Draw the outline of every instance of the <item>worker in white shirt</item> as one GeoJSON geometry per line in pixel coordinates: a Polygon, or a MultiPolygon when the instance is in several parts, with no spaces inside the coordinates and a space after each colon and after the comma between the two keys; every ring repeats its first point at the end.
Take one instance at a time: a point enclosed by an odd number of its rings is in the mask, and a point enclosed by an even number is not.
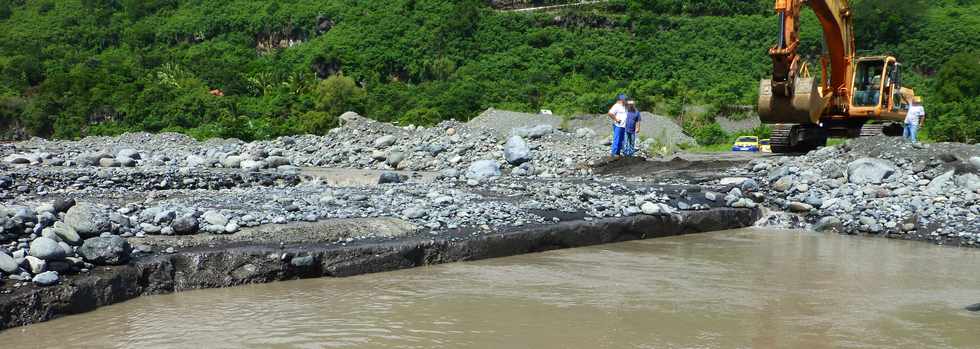
{"type": "Polygon", "coordinates": [[[923,106],[921,97],[915,96],[904,121],[904,137],[913,143],[917,143],[917,133],[919,128],[924,125],[924,121],[926,114],[923,106]]]}
{"type": "Polygon", "coordinates": [[[611,150],[611,156],[620,156],[624,149],[626,120],[627,116],[626,102],[628,98],[625,94],[619,94],[616,103],[611,108],[607,114],[613,122],[613,132],[611,150]]]}

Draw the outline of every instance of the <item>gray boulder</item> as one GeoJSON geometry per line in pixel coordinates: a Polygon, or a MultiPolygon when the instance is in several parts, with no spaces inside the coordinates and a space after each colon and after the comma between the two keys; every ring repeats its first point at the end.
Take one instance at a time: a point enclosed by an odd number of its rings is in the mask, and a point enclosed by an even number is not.
{"type": "Polygon", "coordinates": [[[172,222],[171,227],[176,234],[183,235],[193,234],[198,232],[199,228],[199,224],[197,220],[194,216],[187,215],[177,218],[172,222]]]}
{"type": "Polygon", "coordinates": [[[976,157],[970,157],[968,161],[975,169],[980,170],[980,157],[974,156],[976,157]]]}
{"type": "Polygon", "coordinates": [[[542,124],[533,127],[517,128],[512,130],[512,134],[516,136],[524,137],[532,139],[537,139],[554,132],[554,127],[548,124],[542,124]]]}
{"type": "Polygon", "coordinates": [[[222,214],[216,211],[208,211],[203,214],[203,218],[208,224],[213,225],[224,226],[228,223],[228,219],[222,214]]]}
{"type": "Polygon", "coordinates": [[[0,251],[0,271],[9,274],[13,274],[17,272],[19,268],[17,263],[13,257],[2,251],[0,251]]]}
{"type": "Polygon", "coordinates": [[[240,162],[240,167],[244,170],[252,172],[258,171],[265,167],[265,162],[261,161],[249,160],[244,160],[240,162]]]}
{"type": "Polygon", "coordinates": [[[519,136],[515,135],[510,137],[504,146],[504,154],[506,161],[512,165],[516,166],[531,160],[530,153],[530,148],[526,142],[519,136]]]}
{"type": "Polygon", "coordinates": [[[955,182],[957,185],[968,190],[973,191],[980,189],[980,177],[976,174],[972,173],[968,173],[956,177],[955,182]]]}
{"type": "Polygon", "coordinates": [[[424,208],[418,207],[411,207],[409,208],[404,210],[402,213],[404,216],[410,219],[416,219],[426,217],[427,213],[424,208]]]}
{"type": "Polygon", "coordinates": [[[470,165],[465,173],[466,178],[480,181],[495,177],[499,177],[501,173],[499,165],[495,160],[480,160],[474,162],[470,165]]]}
{"type": "Polygon", "coordinates": [[[130,258],[132,252],[132,248],[126,239],[115,235],[106,237],[98,237],[86,239],[83,244],[79,249],[79,253],[85,261],[98,265],[118,265],[126,263],[130,258]]]}
{"type": "Polygon", "coordinates": [[[133,149],[123,149],[118,152],[116,157],[119,158],[126,158],[130,159],[137,160],[141,159],[141,156],[137,150],[133,149]]]}
{"type": "Polygon", "coordinates": [[[276,168],[280,166],[289,165],[291,164],[288,158],[287,158],[280,156],[271,156],[265,159],[267,165],[271,168],[276,168]]]}
{"type": "Polygon", "coordinates": [[[396,140],[395,136],[390,135],[386,135],[376,139],[373,143],[374,147],[379,148],[386,148],[395,144],[396,140]]]}
{"type": "Polygon", "coordinates": [[[29,270],[31,274],[39,274],[47,270],[47,263],[45,260],[38,258],[34,256],[26,256],[24,259],[27,264],[29,270]]]}
{"type": "Polygon", "coordinates": [[[45,230],[49,230],[57,236],[61,240],[71,245],[77,246],[81,244],[82,240],[81,236],[70,226],[64,223],[60,222],[55,222],[53,226],[45,229],[45,230]]]}
{"type": "Polygon", "coordinates": [[[393,168],[395,168],[405,159],[405,155],[403,152],[393,151],[387,155],[386,162],[387,164],[393,168]]]}
{"type": "Polygon", "coordinates": [[[29,255],[47,261],[52,261],[61,260],[67,257],[65,251],[58,243],[58,242],[50,238],[41,236],[35,239],[30,243],[30,250],[29,255]]]}
{"type": "Polygon", "coordinates": [[[240,168],[243,160],[243,157],[236,155],[226,156],[221,162],[223,168],[240,168]]]}
{"type": "Polygon", "coordinates": [[[51,271],[47,271],[37,275],[32,278],[32,282],[37,285],[43,287],[56,285],[59,281],[59,276],[57,272],[51,271]]]}
{"type": "Polygon", "coordinates": [[[121,164],[115,159],[113,158],[103,158],[99,159],[99,166],[102,167],[120,167],[121,164]]]}
{"type": "Polygon", "coordinates": [[[790,211],[799,213],[803,213],[808,212],[814,208],[810,205],[805,203],[799,202],[791,202],[788,207],[790,211]]]}
{"type": "Polygon", "coordinates": [[[869,184],[867,183],[879,184],[894,175],[898,173],[898,169],[893,162],[886,160],[874,158],[861,158],[848,164],[848,179],[851,183],[858,184],[869,184]]]}
{"type": "Polygon", "coordinates": [[[68,209],[64,219],[66,224],[72,228],[82,237],[89,237],[96,236],[111,229],[111,224],[107,210],[102,207],[87,203],[79,203],[68,209]]]}
{"type": "Polygon", "coordinates": [[[941,175],[936,177],[926,186],[925,193],[932,196],[938,195],[944,192],[944,188],[953,178],[955,171],[951,170],[941,175]]]}
{"type": "Polygon", "coordinates": [[[405,181],[406,177],[394,172],[386,171],[381,173],[379,177],[378,184],[401,183],[405,181]]]}
{"type": "Polygon", "coordinates": [[[796,180],[795,176],[789,175],[779,178],[772,186],[773,190],[779,191],[780,192],[784,192],[789,190],[795,184],[796,180]]]}
{"type": "Polygon", "coordinates": [[[65,198],[58,198],[51,204],[56,212],[65,212],[67,211],[76,204],[75,200],[72,198],[63,199],[65,198]]]}

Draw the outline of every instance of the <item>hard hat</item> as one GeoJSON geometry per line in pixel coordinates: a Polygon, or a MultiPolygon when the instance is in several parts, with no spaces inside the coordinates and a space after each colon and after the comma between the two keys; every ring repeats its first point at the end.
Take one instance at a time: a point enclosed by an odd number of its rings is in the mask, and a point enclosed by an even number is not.
{"type": "Polygon", "coordinates": [[[921,96],[915,96],[913,100],[915,102],[913,103],[919,104],[923,103],[923,100],[921,96]]]}
{"type": "Polygon", "coordinates": [[[628,99],[627,95],[622,93],[617,96],[618,101],[619,100],[620,100],[624,101],[628,99]]]}

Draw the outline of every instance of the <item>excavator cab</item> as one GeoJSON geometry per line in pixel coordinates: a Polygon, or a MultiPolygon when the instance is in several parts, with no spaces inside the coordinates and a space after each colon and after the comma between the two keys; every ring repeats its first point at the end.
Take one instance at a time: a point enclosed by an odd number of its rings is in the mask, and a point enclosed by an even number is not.
{"type": "Polygon", "coordinates": [[[900,69],[901,65],[892,57],[869,57],[858,59],[855,69],[854,84],[851,103],[852,109],[852,114],[863,116],[879,118],[888,114],[897,115],[908,110],[909,103],[903,92],[900,69]]]}
{"type": "Polygon", "coordinates": [[[857,107],[876,107],[882,105],[882,86],[884,86],[886,76],[884,75],[885,69],[885,62],[882,60],[861,60],[857,65],[855,72],[852,106],[857,107]]]}

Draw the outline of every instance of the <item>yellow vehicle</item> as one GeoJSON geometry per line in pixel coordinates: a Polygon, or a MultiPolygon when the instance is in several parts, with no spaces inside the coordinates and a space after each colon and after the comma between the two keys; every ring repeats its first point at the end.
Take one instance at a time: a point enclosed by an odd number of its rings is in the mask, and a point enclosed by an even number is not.
{"type": "Polygon", "coordinates": [[[882,134],[898,136],[902,133],[902,122],[914,97],[914,90],[902,87],[901,66],[893,56],[856,57],[851,8],[848,0],[775,0],[781,28],[776,45],[769,50],[773,63],[772,79],[761,80],[758,110],[762,123],[772,124],[771,149],[776,153],[808,151],[825,145],[830,136],[849,138],[882,134]],[[823,28],[825,52],[821,59],[821,72],[819,77],[811,77],[808,63],[798,53],[800,12],[806,4],[814,11],[823,28]]]}
{"type": "Polygon", "coordinates": [[[770,144],[770,139],[763,139],[759,141],[759,151],[765,153],[772,153],[771,147],[770,144]]]}
{"type": "Polygon", "coordinates": [[[739,152],[757,152],[760,150],[760,146],[758,137],[752,136],[740,136],[735,142],[732,148],[732,151],[739,152]]]}

